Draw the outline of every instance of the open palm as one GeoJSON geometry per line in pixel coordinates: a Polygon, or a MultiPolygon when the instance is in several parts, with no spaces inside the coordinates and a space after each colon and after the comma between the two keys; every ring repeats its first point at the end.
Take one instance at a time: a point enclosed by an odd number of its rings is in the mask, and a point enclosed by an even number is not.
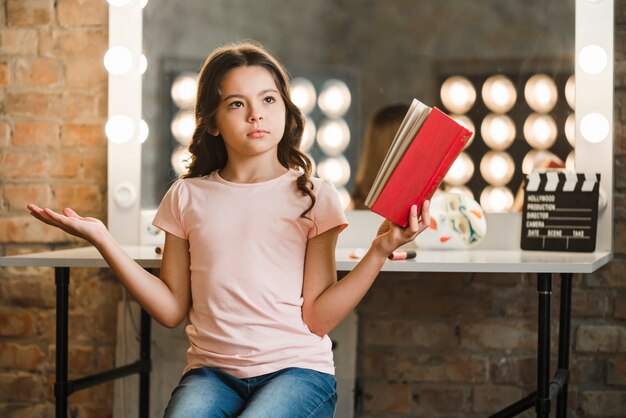
{"type": "Polygon", "coordinates": [[[54,211],[48,208],[41,208],[30,203],[27,207],[33,217],[47,224],[58,228],[70,234],[86,240],[92,243],[102,234],[106,232],[106,226],[99,220],[95,218],[79,216],[75,211],[70,208],[65,208],[62,214],[54,211]]]}

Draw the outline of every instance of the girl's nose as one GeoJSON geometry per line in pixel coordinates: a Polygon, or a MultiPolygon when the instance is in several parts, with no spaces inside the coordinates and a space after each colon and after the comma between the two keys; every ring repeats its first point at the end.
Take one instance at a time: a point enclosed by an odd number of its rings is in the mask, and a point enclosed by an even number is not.
{"type": "Polygon", "coordinates": [[[250,122],[257,122],[261,120],[263,120],[263,116],[258,112],[255,111],[251,112],[249,119],[250,119],[250,122]]]}

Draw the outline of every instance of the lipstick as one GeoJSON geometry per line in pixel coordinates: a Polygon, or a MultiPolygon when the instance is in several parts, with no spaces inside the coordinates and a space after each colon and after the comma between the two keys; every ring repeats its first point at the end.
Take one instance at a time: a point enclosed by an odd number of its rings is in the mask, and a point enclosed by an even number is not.
{"type": "Polygon", "coordinates": [[[387,257],[391,260],[406,260],[415,258],[417,254],[416,251],[412,250],[407,250],[409,251],[394,251],[387,257]]]}

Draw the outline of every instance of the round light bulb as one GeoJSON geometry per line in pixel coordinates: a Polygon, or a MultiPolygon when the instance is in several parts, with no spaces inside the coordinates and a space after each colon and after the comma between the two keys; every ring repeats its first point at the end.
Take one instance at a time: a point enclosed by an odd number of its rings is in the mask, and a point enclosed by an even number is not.
{"type": "Polygon", "coordinates": [[[550,148],[555,142],[557,138],[557,126],[554,118],[546,114],[532,113],[526,120],[524,124],[524,135],[527,142],[535,149],[545,150],[550,148]]]}
{"type": "Polygon", "coordinates": [[[460,76],[451,76],[443,82],[440,92],[440,96],[443,104],[451,113],[460,114],[466,113],[474,104],[476,99],[476,91],[472,83],[467,78],[460,76]]]}
{"type": "Polygon", "coordinates": [[[598,74],[606,68],[608,61],[608,57],[606,51],[601,47],[597,45],[589,45],[582,48],[579,53],[578,62],[583,71],[592,75],[598,74]]]}
{"type": "Polygon", "coordinates": [[[175,139],[182,145],[188,146],[192,141],[196,126],[194,113],[191,111],[180,111],[171,122],[170,127],[171,132],[175,139]]]}
{"type": "Polygon", "coordinates": [[[320,177],[328,180],[338,187],[346,185],[350,178],[350,166],[347,160],[343,155],[333,157],[329,157],[320,162],[317,166],[317,173],[320,177]]]}
{"type": "Polygon", "coordinates": [[[575,76],[573,75],[568,78],[568,79],[565,86],[565,94],[566,100],[570,108],[574,110],[575,108],[575,76]]]}
{"type": "Polygon", "coordinates": [[[148,63],[147,58],[145,54],[143,54],[140,56],[139,63],[140,72],[143,76],[147,70],[148,63]]]}
{"type": "Polygon", "coordinates": [[[525,85],[524,92],[525,98],[528,104],[535,112],[544,113],[550,112],[556,104],[558,97],[558,91],[555,83],[552,78],[544,74],[538,74],[529,78],[525,85]]]}
{"type": "Polygon", "coordinates": [[[452,165],[444,178],[445,183],[452,186],[460,186],[465,184],[472,178],[475,169],[474,164],[470,156],[466,153],[462,152],[452,165]]]}
{"type": "Polygon", "coordinates": [[[514,106],[517,99],[517,95],[515,87],[509,78],[503,75],[495,75],[488,78],[483,85],[482,90],[482,96],[486,106],[493,112],[498,113],[506,113],[514,106]]]}
{"type": "Polygon", "coordinates": [[[510,182],[513,176],[515,169],[515,165],[511,156],[507,152],[490,151],[483,156],[480,165],[480,171],[483,178],[492,186],[503,186],[510,182]]]}
{"type": "Polygon", "coordinates": [[[177,76],[172,85],[170,93],[172,99],[177,106],[182,109],[190,109],[195,106],[198,84],[198,74],[191,72],[184,72],[177,76]]]}
{"type": "Polygon", "coordinates": [[[132,138],[135,133],[135,125],[132,119],[125,115],[115,115],[108,120],[105,126],[105,133],[109,141],[118,144],[122,144],[127,142],[132,139],[132,138]]]}
{"type": "Polygon", "coordinates": [[[303,114],[309,114],[314,108],[317,100],[315,88],[312,82],[306,78],[298,77],[291,82],[291,101],[300,109],[303,114]]]}
{"type": "Polygon", "coordinates": [[[507,149],[514,142],[516,133],[515,125],[512,119],[506,115],[499,115],[494,113],[487,115],[481,124],[481,134],[484,141],[491,149],[501,151],[507,149]]]}
{"type": "Polygon", "coordinates": [[[480,203],[486,212],[492,212],[501,213],[510,211],[514,201],[514,197],[510,189],[506,187],[497,187],[487,186],[480,195],[480,203]]]}
{"type": "Polygon", "coordinates": [[[125,47],[117,46],[111,48],[105,53],[104,60],[104,66],[108,72],[114,75],[120,75],[127,74],[131,69],[133,65],[133,57],[131,51],[125,47]]]}
{"type": "Polygon", "coordinates": [[[323,84],[318,100],[318,104],[321,110],[328,116],[332,118],[337,118],[343,116],[349,108],[351,103],[351,93],[344,81],[332,79],[323,84]]]}
{"type": "Polygon", "coordinates": [[[576,114],[572,113],[567,116],[565,123],[564,128],[565,135],[568,142],[572,147],[575,147],[575,115],[576,114]]]}
{"type": "Polygon", "coordinates": [[[350,140],[350,131],[346,122],[342,119],[328,119],[323,121],[317,133],[317,141],[320,148],[326,155],[333,156],[341,153],[348,147],[350,140]]]}
{"type": "Polygon", "coordinates": [[[470,188],[466,186],[454,186],[446,185],[444,188],[445,191],[451,193],[457,194],[469,197],[469,198],[474,199],[474,195],[470,188]]]}
{"type": "Polygon", "coordinates": [[[592,143],[598,143],[606,139],[609,134],[610,126],[608,121],[602,114],[596,113],[590,113],[582,117],[580,124],[580,132],[584,139],[592,143]]]}
{"type": "Polygon", "coordinates": [[[542,166],[546,166],[548,162],[552,161],[556,162],[561,161],[556,155],[549,151],[541,150],[532,150],[527,153],[523,159],[522,164],[522,171],[524,174],[528,174],[537,168],[542,166]]]}

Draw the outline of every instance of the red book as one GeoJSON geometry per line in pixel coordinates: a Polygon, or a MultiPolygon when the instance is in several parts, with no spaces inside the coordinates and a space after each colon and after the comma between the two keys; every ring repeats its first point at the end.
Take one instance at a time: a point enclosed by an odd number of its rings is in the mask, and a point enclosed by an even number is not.
{"type": "Polygon", "coordinates": [[[371,210],[401,226],[407,226],[410,207],[414,204],[418,205],[418,213],[423,202],[431,197],[439,186],[452,164],[464,148],[472,133],[437,108],[430,108],[416,101],[408,113],[417,112],[417,116],[407,115],[394,140],[365,203],[371,210]]]}

